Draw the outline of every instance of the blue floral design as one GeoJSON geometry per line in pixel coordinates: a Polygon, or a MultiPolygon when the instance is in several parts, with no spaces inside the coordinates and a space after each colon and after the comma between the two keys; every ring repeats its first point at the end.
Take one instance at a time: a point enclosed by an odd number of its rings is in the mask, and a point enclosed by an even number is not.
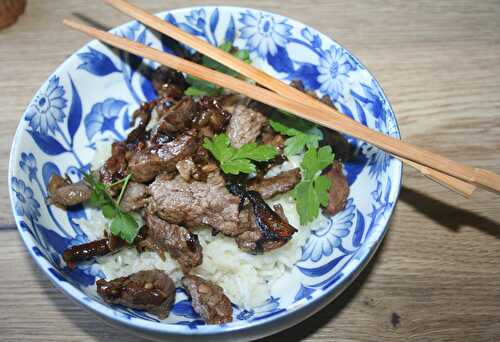
{"type": "Polygon", "coordinates": [[[22,152],[21,155],[21,160],[19,163],[20,168],[28,175],[30,182],[34,180],[36,178],[37,168],[36,164],[36,160],[32,152],[28,153],[22,152]]]}
{"type": "Polygon", "coordinates": [[[204,9],[200,8],[199,10],[195,10],[191,11],[189,15],[185,17],[187,20],[191,25],[196,27],[202,29],[205,27],[206,23],[206,13],[204,9]]]}
{"type": "Polygon", "coordinates": [[[54,133],[58,127],[58,122],[63,122],[65,116],[63,109],[66,107],[67,101],[64,96],[65,95],[65,91],[62,85],[60,85],[60,78],[57,76],[53,76],[49,81],[47,87],[38,93],[26,113],[25,120],[29,121],[29,125],[33,130],[45,135],[50,131],[54,133]]]}
{"type": "MultiPolygon", "coordinates": [[[[364,143],[360,146],[363,153],[368,159],[369,175],[373,177],[378,178],[385,173],[390,163],[392,157],[387,153],[370,144],[364,143]]],[[[380,118],[375,121],[375,127],[377,131],[383,132],[387,132],[388,130],[385,120],[380,118]]]]}
{"type": "Polygon", "coordinates": [[[335,249],[341,246],[342,240],[345,236],[349,235],[349,230],[353,225],[353,220],[355,216],[354,211],[355,207],[351,198],[347,204],[344,210],[325,222],[323,226],[316,230],[312,230],[311,235],[303,248],[301,261],[310,259],[314,262],[319,261],[322,257],[331,255],[335,249]]]}
{"type": "Polygon", "coordinates": [[[247,40],[246,45],[249,50],[258,52],[259,56],[264,57],[268,54],[275,55],[278,51],[278,46],[285,47],[288,41],[288,37],[291,36],[291,32],[292,26],[287,23],[286,19],[279,21],[275,19],[275,17],[268,14],[261,14],[263,13],[254,14],[248,10],[244,13],[242,13],[239,21],[245,26],[240,29],[241,34],[241,38],[247,40]]]}
{"type": "Polygon", "coordinates": [[[115,123],[123,107],[127,105],[127,103],[123,101],[109,98],[104,101],[94,104],[91,109],[90,113],[85,116],[84,123],[87,137],[90,142],[97,133],[103,133],[107,131],[113,132],[120,141],[124,138],[122,136],[115,127],[115,123]]]}
{"type": "Polygon", "coordinates": [[[347,55],[340,47],[338,48],[333,46],[326,50],[323,58],[320,59],[320,65],[317,67],[319,74],[316,80],[321,84],[320,91],[330,96],[332,100],[336,101],[342,94],[345,83],[348,76],[348,73],[352,68],[347,55]]]}
{"type": "Polygon", "coordinates": [[[83,52],[76,55],[83,61],[78,67],[78,69],[82,69],[87,71],[97,76],[105,76],[114,72],[119,72],[119,71],[109,57],[95,49],[89,46],[89,52],[83,52]]]}
{"type": "Polygon", "coordinates": [[[40,206],[39,202],[34,198],[34,194],[32,189],[25,184],[22,180],[12,177],[11,182],[11,188],[14,192],[16,196],[15,208],[17,215],[22,216],[29,218],[33,220],[37,220],[40,216],[39,210],[40,206]]]}

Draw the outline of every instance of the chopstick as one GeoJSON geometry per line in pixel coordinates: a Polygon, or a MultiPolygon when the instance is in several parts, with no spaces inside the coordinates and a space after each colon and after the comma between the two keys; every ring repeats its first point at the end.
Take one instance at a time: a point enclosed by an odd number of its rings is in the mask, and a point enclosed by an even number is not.
{"type": "Polygon", "coordinates": [[[307,105],[288,98],[260,87],[255,86],[225,74],[207,68],[203,66],[130,40],[75,22],[64,20],[64,24],[110,45],[128,52],[157,62],[161,64],[241,94],[263,103],[292,113],[302,118],[363,140],[376,146],[388,152],[435,169],[468,182],[474,183],[494,192],[500,192],[500,176],[486,170],[473,168],[469,166],[460,164],[437,154],[403,142],[374,131],[340,114],[325,113],[307,105]]]}
{"type": "MultiPolygon", "coordinates": [[[[108,4],[148,26],[176,40],[189,46],[226,66],[255,81],[265,87],[278,93],[290,99],[295,99],[314,107],[322,111],[333,112],[337,115],[343,114],[335,109],[301,91],[300,91],[273,77],[249,64],[245,63],[232,55],[217,48],[201,39],[190,34],[138,7],[124,0],[105,0],[108,4]]],[[[412,161],[398,156],[394,156],[403,162],[415,168],[428,178],[458,193],[467,198],[469,198],[476,189],[474,185],[444,173],[412,161]]]]}

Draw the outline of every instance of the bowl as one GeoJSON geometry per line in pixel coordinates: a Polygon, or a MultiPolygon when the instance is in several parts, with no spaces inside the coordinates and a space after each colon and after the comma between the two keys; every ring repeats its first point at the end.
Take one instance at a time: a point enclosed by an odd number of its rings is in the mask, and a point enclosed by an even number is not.
{"type": "MultiPolygon", "coordinates": [[[[96,279],[103,276],[98,264],[82,265],[75,269],[68,268],[62,260],[62,252],[69,246],[88,241],[78,222],[89,214],[81,207],[66,212],[46,203],[48,179],[52,173],[67,174],[75,180],[79,177],[79,169],[88,167],[98,142],[123,139],[125,130],[129,127],[131,114],[142,102],[156,97],[150,79],[152,63],[110,48],[96,41],[91,41],[71,56],[51,75],[32,100],[19,123],[11,150],[9,170],[9,185],[12,208],[19,232],[32,257],[51,281],[70,298],[115,326],[152,339],[250,340],[272,334],[298,323],[318,311],[342,292],[357,276],[373,255],[387,231],[391,215],[395,207],[401,183],[402,167],[400,162],[366,143],[347,137],[355,152],[353,158],[344,165],[351,191],[345,210],[330,218],[322,225],[313,228],[289,277],[277,284],[279,295],[270,297],[264,305],[246,310],[235,308],[234,321],[224,325],[205,325],[182,293],[178,296],[170,317],[164,322],[142,311],[107,305],[97,296],[94,285],[96,279]]],[[[183,8],[157,14],[162,18],[216,46],[228,40],[238,47],[249,49],[254,65],[285,81],[300,79],[307,89],[329,96],[339,110],[365,125],[396,138],[400,137],[395,115],[379,84],[364,66],[349,52],[333,40],[301,23],[279,15],[254,9],[219,6],[183,8]]],[[[137,22],[130,22],[112,30],[112,32],[168,52],[177,51],[179,46],[171,40],[150,31],[137,22]]]]}

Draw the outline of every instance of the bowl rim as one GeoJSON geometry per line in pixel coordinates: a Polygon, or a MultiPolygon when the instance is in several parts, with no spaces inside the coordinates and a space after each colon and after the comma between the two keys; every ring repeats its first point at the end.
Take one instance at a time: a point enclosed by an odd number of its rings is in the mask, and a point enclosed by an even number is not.
{"type": "MultiPolygon", "coordinates": [[[[31,235],[22,229],[20,223],[21,219],[16,213],[12,188],[12,179],[15,173],[14,161],[20,138],[24,119],[33,97],[20,119],[14,136],[9,159],[8,182],[10,202],[17,229],[29,253],[43,272],[55,286],[73,301],[81,305],[85,309],[108,321],[117,322],[133,330],[146,331],[163,334],[188,336],[201,335],[218,335],[231,332],[237,332],[242,333],[280,321],[288,316],[298,317],[293,321],[283,325],[281,331],[304,320],[320,310],[336,298],[352,283],[368,264],[382,242],[389,228],[398,200],[402,184],[403,164],[399,161],[393,160],[400,165],[391,175],[392,186],[396,186],[393,204],[386,211],[389,215],[377,234],[370,234],[364,242],[365,248],[356,251],[349,262],[354,266],[338,281],[330,285],[327,289],[315,291],[308,300],[302,303],[303,298],[284,311],[262,319],[244,324],[201,325],[193,329],[185,325],[125,318],[113,308],[88,297],[85,293],[68,282],[59,280],[50,269],[55,267],[42,256],[36,255],[32,248],[36,246],[31,235]],[[357,259],[358,254],[363,254],[357,259]]],[[[312,29],[324,37],[337,44],[350,54],[355,61],[367,71],[381,91],[381,96],[385,99],[390,110],[388,114],[392,116],[395,126],[397,138],[401,139],[401,134],[396,116],[385,92],[371,71],[354,55],[340,43],[310,25],[305,24],[298,20],[274,12],[247,7],[233,6],[204,5],[206,6],[192,6],[170,9],[155,13],[156,16],[164,16],[169,13],[183,12],[198,9],[210,9],[215,8],[232,11],[255,11],[265,14],[286,18],[293,26],[300,25],[312,29]]],[[[93,39],[89,41],[70,54],[48,77],[35,94],[47,85],[51,77],[58,74],[69,66],[71,57],[90,44],[97,40],[93,39]]],[[[133,24],[136,20],[131,20],[108,30],[112,32],[125,28],[133,24]]]]}

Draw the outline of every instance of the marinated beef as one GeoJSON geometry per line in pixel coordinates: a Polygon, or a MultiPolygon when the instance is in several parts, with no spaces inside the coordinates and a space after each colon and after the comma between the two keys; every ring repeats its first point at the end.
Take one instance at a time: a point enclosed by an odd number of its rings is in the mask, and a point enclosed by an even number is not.
{"type": "Polygon", "coordinates": [[[245,144],[255,142],[257,137],[259,136],[263,127],[267,123],[267,118],[261,113],[249,107],[247,98],[235,96],[227,98],[224,103],[224,109],[232,114],[231,119],[227,128],[227,134],[231,142],[231,145],[238,148],[245,144]]]}
{"type": "MultiPolygon", "coordinates": [[[[247,227],[246,231],[236,237],[236,242],[239,248],[244,251],[249,253],[256,254],[267,252],[280,247],[286,243],[288,239],[267,240],[258,225],[257,226],[255,215],[252,210],[246,208],[240,212],[240,222],[247,227]]],[[[283,221],[288,222],[281,205],[278,204],[273,206],[275,212],[283,221]]]]}
{"type": "Polygon", "coordinates": [[[202,248],[199,242],[197,235],[192,233],[185,228],[175,224],[171,224],[161,219],[147,209],[145,216],[146,223],[149,228],[146,239],[139,245],[155,251],[164,259],[164,252],[167,251],[171,257],[177,260],[181,266],[184,272],[188,272],[195,267],[202,263],[202,248]]]}
{"type": "Polygon", "coordinates": [[[297,168],[282,172],[280,174],[271,177],[253,180],[249,184],[247,189],[252,190],[259,192],[263,199],[269,199],[279,194],[285,193],[293,189],[295,185],[299,183],[301,179],[300,168],[297,168]]]}
{"type": "MultiPolygon", "coordinates": [[[[103,256],[115,252],[128,245],[126,241],[115,235],[109,235],[102,239],[97,240],[82,244],[73,246],[67,249],[63,253],[63,259],[70,268],[74,268],[78,262],[88,261],[96,257],[103,256]]],[[[138,245],[140,241],[145,239],[147,232],[147,226],[142,226],[134,240],[134,245],[138,245]]]]}
{"type": "Polygon", "coordinates": [[[152,75],[152,83],[154,88],[160,96],[170,95],[171,90],[172,86],[175,86],[182,94],[188,85],[182,73],[175,71],[175,70],[165,66],[160,66],[156,69],[155,69],[152,75]]]}
{"type": "Polygon", "coordinates": [[[173,282],[163,271],[155,270],[147,270],[138,272],[128,276],[118,278],[108,281],[101,279],[96,282],[97,290],[98,294],[103,298],[105,302],[112,304],[117,304],[136,309],[144,310],[163,319],[167,317],[175,298],[175,286],[173,282]]]}
{"type": "Polygon", "coordinates": [[[224,293],[222,288],[212,282],[193,275],[187,275],[182,278],[182,283],[185,288],[191,297],[193,308],[202,318],[207,324],[218,324],[227,323],[232,321],[232,309],[231,302],[224,293]]]}
{"type": "Polygon", "coordinates": [[[133,180],[142,183],[147,182],[153,179],[162,172],[166,172],[175,170],[178,161],[185,159],[196,151],[200,142],[196,130],[191,130],[179,136],[175,140],[162,144],[155,144],[135,153],[129,160],[129,168],[133,175],[133,180]]]}
{"type": "Polygon", "coordinates": [[[84,182],[72,183],[69,178],[64,178],[55,174],[51,176],[48,187],[49,198],[48,199],[49,203],[57,205],[63,208],[80,204],[86,201],[90,198],[91,194],[91,189],[84,182]]]}
{"type": "Polygon", "coordinates": [[[122,142],[114,142],[112,145],[112,155],[104,164],[99,170],[100,181],[105,184],[109,185],[125,177],[127,168],[127,162],[126,158],[127,150],[126,143],[122,142]]]}
{"type": "Polygon", "coordinates": [[[160,217],[169,222],[186,226],[187,228],[194,229],[202,227],[210,227],[227,235],[234,236],[240,234],[239,215],[239,211],[238,207],[240,202],[239,198],[230,194],[226,188],[224,179],[218,174],[213,171],[208,177],[206,182],[195,181],[186,182],[180,175],[171,180],[162,176],[157,177],[153,183],[149,185],[149,192],[151,195],[151,205],[153,210],[160,217]]]}
{"type": "Polygon", "coordinates": [[[297,231],[294,227],[290,225],[283,213],[282,208],[278,208],[278,212],[273,211],[267,204],[259,193],[255,191],[249,191],[245,189],[240,185],[235,183],[229,183],[228,188],[231,193],[241,198],[240,207],[240,226],[245,230],[237,238],[237,245],[242,249],[254,253],[259,253],[273,249],[281,246],[291,239],[293,234],[297,231]],[[251,203],[252,211],[245,207],[245,201],[247,200],[251,203]]]}
{"type": "Polygon", "coordinates": [[[334,161],[331,168],[325,175],[330,179],[332,185],[329,192],[329,201],[328,206],[323,209],[329,214],[333,215],[339,212],[345,208],[346,203],[349,193],[349,186],[346,178],[343,172],[342,168],[342,164],[338,161],[334,161]]]}
{"type": "Polygon", "coordinates": [[[156,108],[160,117],[158,130],[163,133],[175,133],[184,131],[190,128],[193,120],[195,117],[197,109],[197,105],[191,97],[187,96],[171,107],[168,107],[160,101],[159,105],[156,108]]]}
{"type": "Polygon", "coordinates": [[[198,105],[199,107],[197,116],[194,122],[194,126],[200,130],[201,135],[211,137],[215,134],[222,132],[226,127],[230,121],[232,115],[224,109],[219,99],[211,97],[204,97],[199,100],[198,105]]]}
{"type": "Polygon", "coordinates": [[[135,182],[129,182],[121,200],[120,205],[120,209],[125,212],[133,211],[144,207],[147,203],[147,186],[143,184],[135,182]]]}

